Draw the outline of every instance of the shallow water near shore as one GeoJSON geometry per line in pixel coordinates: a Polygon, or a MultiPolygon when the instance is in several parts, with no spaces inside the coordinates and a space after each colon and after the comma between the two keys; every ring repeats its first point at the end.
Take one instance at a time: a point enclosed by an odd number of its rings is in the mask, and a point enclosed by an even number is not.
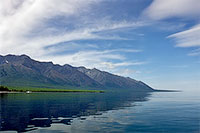
{"type": "Polygon", "coordinates": [[[189,132],[200,133],[200,98],[198,94],[192,91],[183,91],[181,92],[155,92],[151,93],[119,92],[93,93],[35,93],[27,94],[23,93],[9,94],[0,94],[0,131],[19,132],[28,132],[32,133],[43,132],[61,133],[66,132],[73,132],[77,133],[82,132],[144,132],[152,133],[159,132],[176,132],[180,133],[189,132]]]}

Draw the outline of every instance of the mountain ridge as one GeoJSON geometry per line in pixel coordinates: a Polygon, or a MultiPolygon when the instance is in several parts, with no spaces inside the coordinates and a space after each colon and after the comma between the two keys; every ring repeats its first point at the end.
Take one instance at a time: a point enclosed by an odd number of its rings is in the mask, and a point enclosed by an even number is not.
{"type": "Polygon", "coordinates": [[[155,91],[151,87],[140,81],[135,80],[131,78],[115,75],[108,72],[102,71],[95,68],[93,69],[88,69],[84,67],[74,67],[68,64],[62,65],[57,64],[53,64],[53,62],[42,62],[31,59],[28,55],[13,55],[9,54],[4,56],[0,55],[0,84],[2,85],[27,86],[43,86],[48,87],[54,86],[67,87],[84,88],[107,89],[131,89],[137,91],[155,91]]]}

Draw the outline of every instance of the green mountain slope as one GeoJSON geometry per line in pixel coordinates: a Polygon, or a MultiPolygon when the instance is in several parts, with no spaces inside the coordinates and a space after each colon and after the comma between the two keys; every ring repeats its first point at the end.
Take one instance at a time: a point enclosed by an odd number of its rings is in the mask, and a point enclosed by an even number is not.
{"type": "Polygon", "coordinates": [[[101,71],[97,69],[87,69],[83,67],[74,67],[66,64],[62,66],[56,64],[56,65],[51,62],[42,62],[36,61],[25,55],[18,56],[14,55],[7,55],[5,56],[0,56],[0,84],[10,86],[20,86],[41,87],[45,87],[68,88],[81,88],[104,89],[131,89],[137,91],[153,91],[153,89],[147,85],[140,81],[137,81],[133,79],[115,75],[107,72],[101,71]]]}

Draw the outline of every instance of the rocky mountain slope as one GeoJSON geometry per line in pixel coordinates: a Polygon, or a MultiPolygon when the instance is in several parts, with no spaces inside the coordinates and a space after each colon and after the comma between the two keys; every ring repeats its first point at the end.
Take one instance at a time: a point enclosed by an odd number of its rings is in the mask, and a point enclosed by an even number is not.
{"type": "Polygon", "coordinates": [[[142,82],[133,79],[115,75],[107,72],[101,71],[97,69],[88,69],[84,67],[74,67],[67,64],[62,66],[57,64],[53,64],[52,62],[42,62],[36,61],[25,55],[18,56],[14,55],[7,55],[5,56],[0,56],[0,84],[10,86],[20,86],[43,87],[57,87],[68,88],[73,87],[77,88],[110,89],[133,89],[137,91],[153,91],[153,89],[147,85],[142,82]]]}

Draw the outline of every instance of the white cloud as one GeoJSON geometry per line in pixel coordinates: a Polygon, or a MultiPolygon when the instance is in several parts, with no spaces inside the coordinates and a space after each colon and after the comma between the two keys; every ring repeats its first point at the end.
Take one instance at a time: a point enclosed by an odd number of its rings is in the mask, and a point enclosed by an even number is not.
{"type": "Polygon", "coordinates": [[[144,62],[138,62],[132,63],[128,62],[124,63],[115,63],[115,64],[111,62],[108,63],[108,60],[117,60],[121,62],[125,60],[127,58],[120,53],[123,52],[138,52],[139,50],[120,49],[113,49],[111,50],[88,50],[78,51],[74,53],[70,54],[56,55],[58,56],[52,55],[47,55],[42,57],[36,58],[34,59],[37,59],[47,61],[52,61],[52,59],[54,63],[61,64],[65,64],[67,63],[76,66],[86,66],[90,68],[95,68],[93,67],[99,68],[101,67],[105,69],[106,68],[110,68],[108,64],[111,63],[113,67],[113,68],[119,66],[126,65],[124,66],[131,65],[137,65],[144,64],[144,62]]]}
{"type": "Polygon", "coordinates": [[[130,66],[141,65],[146,64],[146,62],[122,62],[118,63],[106,62],[102,62],[101,65],[102,66],[106,67],[104,68],[115,69],[113,68],[124,66],[122,67],[126,66],[130,66]]]}
{"type": "MultiPolygon", "coordinates": [[[[199,21],[200,19],[200,4],[199,0],[154,0],[148,8],[144,10],[143,15],[148,17],[154,20],[162,20],[170,18],[183,18],[187,20],[194,20],[199,21]]],[[[176,42],[176,46],[179,47],[199,47],[200,45],[200,25],[198,22],[196,25],[187,30],[176,33],[169,36],[167,37],[170,38],[174,38],[176,42]]]]}
{"type": "Polygon", "coordinates": [[[137,22],[117,21],[119,22],[112,21],[107,17],[99,19],[95,19],[91,18],[89,20],[85,19],[79,22],[74,21],[69,18],[63,21],[69,22],[73,28],[73,24],[81,23],[73,29],[67,29],[69,25],[66,25],[66,27],[61,28],[54,26],[48,26],[48,20],[54,19],[58,16],[62,16],[62,18],[66,18],[72,16],[79,16],[76,18],[82,18],[81,13],[85,12],[89,13],[85,10],[88,9],[89,11],[89,6],[96,4],[102,1],[88,0],[60,0],[56,1],[52,0],[29,0],[25,1],[19,0],[2,0],[0,6],[0,24],[0,42],[1,46],[0,53],[2,54],[6,54],[10,53],[15,54],[21,54],[22,52],[29,55],[33,57],[42,56],[47,52],[43,47],[58,43],[76,40],[93,39],[107,39],[115,40],[119,39],[122,40],[128,38],[122,38],[118,36],[112,35],[99,35],[95,33],[111,30],[116,30],[126,28],[134,28],[146,25],[141,22],[137,22]]]}
{"type": "MultiPolygon", "coordinates": [[[[41,36],[39,33],[47,30],[44,25],[47,20],[59,15],[66,16],[74,15],[79,14],[81,8],[88,6],[92,2],[89,0],[85,1],[83,0],[77,1],[79,0],[56,0],[58,1],[50,0],[25,0],[27,1],[19,0],[1,0],[0,7],[0,41],[1,47],[0,54],[13,53],[19,53],[25,50],[27,53],[31,51],[27,51],[26,46],[33,51],[37,51],[38,50],[42,51],[41,48],[45,45],[49,44],[49,41],[53,41],[56,42],[64,36],[55,37],[57,38],[51,36],[46,33],[46,36],[41,36]],[[37,28],[37,31],[39,31],[38,36],[31,36],[37,28]]],[[[74,37],[75,33],[71,33],[68,37],[74,37]]],[[[81,33],[85,36],[90,36],[86,33],[81,33]]]]}
{"type": "Polygon", "coordinates": [[[145,15],[155,20],[159,20],[172,17],[186,17],[184,16],[191,17],[195,17],[200,16],[199,11],[200,13],[200,4],[199,0],[154,0],[148,8],[144,11],[144,15],[145,15]]]}
{"type": "Polygon", "coordinates": [[[200,46],[200,24],[196,25],[188,30],[187,30],[173,34],[167,37],[170,38],[175,38],[177,48],[178,47],[189,47],[200,46]]]}
{"type": "Polygon", "coordinates": [[[128,77],[134,77],[132,76],[136,77],[135,76],[142,73],[141,71],[130,69],[126,68],[128,69],[124,69],[116,70],[118,71],[113,73],[117,75],[122,75],[128,77]]]}

